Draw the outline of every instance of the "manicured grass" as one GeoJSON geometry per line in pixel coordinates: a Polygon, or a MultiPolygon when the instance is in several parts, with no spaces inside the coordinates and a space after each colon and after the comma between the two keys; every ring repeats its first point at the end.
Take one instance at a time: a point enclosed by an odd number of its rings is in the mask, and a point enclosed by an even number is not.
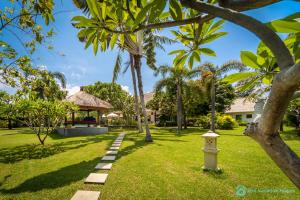
{"type": "MultiPolygon", "coordinates": [[[[240,199],[235,195],[237,185],[243,185],[249,188],[259,190],[245,195],[243,199],[300,199],[300,192],[288,179],[258,145],[251,139],[242,135],[243,128],[218,132],[222,135],[217,142],[220,149],[219,158],[219,166],[223,169],[221,173],[203,172],[201,168],[203,164],[203,140],[200,135],[206,131],[195,128],[190,128],[177,135],[174,128],[152,128],[154,143],[145,143],[143,134],[138,135],[134,132],[128,131],[120,150],[117,161],[115,162],[105,185],[87,185],[83,183],[90,172],[99,172],[93,169],[120,131],[113,132],[105,135],[83,137],[65,138],[54,136],[47,139],[47,148],[35,147],[30,144],[37,143],[37,138],[27,129],[9,131],[0,129],[0,199],[70,199],[77,189],[101,191],[101,199],[113,200],[120,199],[240,199]],[[275,189],[287,189],[291,193],[274,192],[275,189]],[[262,192],[263,189],[273,189],[266,192],[262,192]]],[[[282,136],[296,153],[300,156],[300,138],[289,128],[282,136]]]]}

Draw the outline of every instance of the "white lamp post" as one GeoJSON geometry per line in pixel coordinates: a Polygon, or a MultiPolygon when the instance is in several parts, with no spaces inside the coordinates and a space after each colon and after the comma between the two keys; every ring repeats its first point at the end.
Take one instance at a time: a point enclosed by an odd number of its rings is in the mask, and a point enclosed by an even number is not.
{"type": "Polygon", "coordinates": [[[217,167],[217,155],[219,150],[217,148],[217,137],[219,137],[219,135],[211,131],[209,131],[201,136],[205,139],[204,144],[203,153],[204,151],[204,163],[203,170],[212,170],[217,171],[221,170],[217,167]]]}

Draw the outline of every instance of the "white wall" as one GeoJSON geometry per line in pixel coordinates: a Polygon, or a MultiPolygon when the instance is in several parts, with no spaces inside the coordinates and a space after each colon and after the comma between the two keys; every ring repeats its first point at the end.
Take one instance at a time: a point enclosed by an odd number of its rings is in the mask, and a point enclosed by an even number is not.
{"type": "Polygon", "coordinates": [[[241,115],[242,117],[241,121],[250,123],[251,122],[255,119],[256,115],[254,112],[249,112],[245,113],[230,113],[231,117],[232,116],[235,120],[237,115],[241,115]],[[252,118],[247,118],[247,114],[252,114],[252,118]]]}

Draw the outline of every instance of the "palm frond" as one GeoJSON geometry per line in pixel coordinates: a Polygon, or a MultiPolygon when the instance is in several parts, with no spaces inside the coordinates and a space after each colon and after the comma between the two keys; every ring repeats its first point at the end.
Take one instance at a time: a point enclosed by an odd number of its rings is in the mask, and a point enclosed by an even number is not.
{"type": "Polygon", "coordinates": [[[154,75],[156,76],[160,74],[161,74],[163,78],[165,78],[166,74],[172,71],[172,68],[170,66],[166,65],[162,65],[156,69],[154,75]]]}
{"type": "Polygon", "coordinates": [[[124,68],[122,72],[124,74],[127,72],[132,63],[130,61],[126,61],[124,64],[124,68]]]}
{"type": "Polygon", "coordinates": [[[120,52],[119,52],[117,56],[113,72],[113,76],[112,83],[116,83],[115,82],[118,78],[120,71],[121,71],[122,59],[120,52]]]}
{"type": "Polygon", "coordinates": [[[229,61],[221,65],[218,70],[219,74],[228,72],[229,71],[234,70],[238,70],[240,72],[244,71],[247,67],[248,66],[246,66],[242,63],[238,61],[232,60],[230,61],[229,61]]]}
{"type": "Polygon", "coordinates": [[[91,13],[89,11],[88,5],[86,0],[73,0],[73,2],[75,6],[83,11],[83,13],[87,14],[91,13]]]}
{"type": "Polygon", "coordinates": [[[64,88],[65,90],[66,86],[66,78],[64,74],[60,72],[49,72],[50,75],[56,79],[58,79],[60,81],[62,88],[64,88]]]}
{"type": "Polygon", "coordinates": [[[198,69],[204,71],[202,72],[206,71],[209,71],[213,73],[215,73],[216,69],[215,65],[213,63],[208,62],[201,64],[198,68],[198,69]]]}
{"type": "Polygon", "coordinates": [[[154,90],[158,92],[162,90],[163,88],[171,85],[174,84],[174,80],[171,78],[164,78],[162,79],[157,82],[156,83],[154,87],[154,90]]]}

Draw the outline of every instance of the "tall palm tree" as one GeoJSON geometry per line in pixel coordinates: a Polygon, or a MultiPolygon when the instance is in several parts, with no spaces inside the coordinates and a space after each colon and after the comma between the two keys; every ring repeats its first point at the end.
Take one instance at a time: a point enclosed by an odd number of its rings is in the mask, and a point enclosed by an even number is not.
{"type": "Polygon", "coordinates": [[[187,86],[186,81],[199,75],[201,71],[197,68],[193,69],[189,69],[185,67],[172,67],[164,65],[158,68],[155,73],[156,76],[160,74],[163,78],[157,82],[155,86],[155,91],[159,91],[166,87],[171,86],[175,86],[176,88],[176,94],[177,114],[177,128],[179,133],[182,129],[183,115],[183,88],[187,86]]]}
{"type": "Polygon", "coordinates": [[[201,71],[201,78],[200,78],[203,83],[208,85],[209,90],[210,88],[211,107],[211,125],[210,129],[211,131],[215,131],[215,115],[216,95],[216,85],[219,80],[225,73],[230,71],[233,70],[237,70],[241,71],[245,69],[245,65],[237,61],[230,61],[220,66],[217,66],[213,64],[208,62],[201,65],[197,68],[201,71]]]}

